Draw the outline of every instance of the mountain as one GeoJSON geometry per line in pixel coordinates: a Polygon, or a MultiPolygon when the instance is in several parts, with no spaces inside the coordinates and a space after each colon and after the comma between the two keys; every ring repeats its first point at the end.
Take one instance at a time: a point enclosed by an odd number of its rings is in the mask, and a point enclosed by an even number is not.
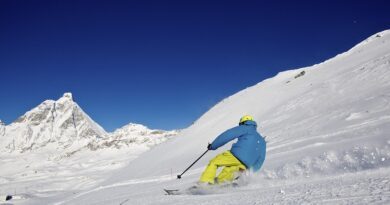
{"type": "Polygon", "coordinates": [[[58,201],[58,204],[123,204],[128,202],[132,204],[293,204],[367,204],[390,204],[390,142],[389,137],[390,125],[390,30],[385,30],[370,37],[346,52],[324,62],[308,67],[282,72],[273,77],[241,91],[223,100],[207,112],[190,127],[182,131],[179,137],[170,140],[141,155],[126,167],[118,171],[114,171],[111,178],[93,188],[58,201]],[[219,134],[227,129],[237,125],[239,118],[245,114],[252,114],[259,125],[258,130],[267,139],[267,154],[265,162],[260,172],[246,175],[249,184],[241,188],[216,191],[204,197],[189,196],[167,197],[162,194],[162,188],[183,189],[192,185],[196,182],[208,161],[218,153],[230,148],[231,143],[207,154],[179,180],[174,179],[201,154],[206,150],[207,143],[212,141],[219,134]]]}
{"type": "Polygon", "coordinates": [[[156,130],[150,129],[143,125],[131,123],[123,127],[116,130],[112,133],[109,133],[107,138],[99,141],[93,141],[88,144],[88,148],[94,150],[112,147],[113,148],[122,149],[131,146],[143,146],[149,148],[164,142],[174,136],[178,134],[177,130],[168,131],[160,130],[156,130]]]}
{"type": "Polygon", "coordinates": [[[22,152],[44,148],[47,149],[72,149],[83,146],[90,141],[105,137],[107,134],[103,128],[96,123],[73,101],[71,93],[65,93],[61,98],[56,101],[52,100],[46,100],[36,107],[29,111],[12,123],[5,127],[5,135],[2,137],[1,148],[6,151],[11,152],[15,151],[22,152]]]}
{"type": "Polygon", "coordinates": [[[94,151],[98,149],[111,148],[121,148],[133,145],[150,147],[162,142],[177,134],[177,131],[173,131],[151,130],[144,126],[135,124],[129,124],[117,130],[113,133],[108,133],[88,116],[73,99],[72,93],[65,93],[62,97],[57,100],[46,100],[36,107],[26,113],[11,124],[6,126],[1,121],[0,126],[0,135],[1,137],[0,148],[2,152],[18,152],[22,153],[35,150],[39,151],[48,150],[55,151],[65,156],[69,156],[86,149],[94,151]]]}

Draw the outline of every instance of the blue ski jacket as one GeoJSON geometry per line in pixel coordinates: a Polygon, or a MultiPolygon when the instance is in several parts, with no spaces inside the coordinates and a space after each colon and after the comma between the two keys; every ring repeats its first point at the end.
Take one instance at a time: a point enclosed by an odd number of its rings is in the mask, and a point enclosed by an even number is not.
{"type": "Polygon", "coordinates": [[[257,125],[255,121],[248,120],[242,124],[236,127],[230,129],[224,132],[217,137],[211,144],[210,150],[215,150],[224,145],[230,141],[238,138],[237,142],[232,145],[231,152],[234,156],[238,159],[249,169],[256,171],[258,171],[262,165],[265,159],[266,151],[266,143],[262,136],[256,131],[257,125]]]}

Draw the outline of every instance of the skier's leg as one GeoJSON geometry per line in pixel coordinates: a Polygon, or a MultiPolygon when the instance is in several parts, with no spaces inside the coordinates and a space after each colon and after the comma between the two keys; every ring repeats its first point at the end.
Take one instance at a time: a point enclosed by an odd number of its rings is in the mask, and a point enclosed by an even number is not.
{"type": "Polygon", "coordinates": [[[246,168],[242,165],[237,165],[239,166],[232,166],[224,167],[224,168],[218,176],[217,178],[217,182],[219,183],[230,182],[234,180],[237,176],[240,173],[238,172],[243,172],[245,169],[246,168]]]}
{"type": "MultiPolygon", "coordinates": [[[[218,167],[222,166],[229,167],[237,166],[237,172],[241,167],[241,169],[245,169],[245,167],[229,150],[218,155],[210,161],[208,165],[202,175],[200,179],[200,182],[206,182],[212,184],[214,184],[214,180],[218,167]]],[[[229,176],[227,175],[231,172],[228,168],[228,170],[226,170],[224,175],[227,174],[226,176],[229,176]]],[[[220,178],[223,179],[224,177],[220,178]]],[[[234,169],[233,172],[234,174],[234,169]]]]}
{"type": "Polygon", "coordinates": [[[218,175],[217,179],[217,183],[222,183],[228,181],[232,181],[234,176],[234,174],[237,170],[238,172],[238,166],[231,166],[227,167],[224,167],[220,174],[218,175]]]}
{"type": "Polygon", "coordinates": [[[218,155],[211,160],[210,161],[208,165],[203,172],[201,176],[200,181],[201,182],[212,184],[214,184],[214,180],[219,164],[221,160],[222,162],[221,158],[223,158],[223,153],[222,153],[218,155]]]}
{"type": "Polygon", "coordinates": [[[237,175],[239,171],[243,171],[247,168],[230,152],[226,152],[225,155],[226,155],[225,158],[230,163],[226,163],[225,167],[224,168],[219,175],[218,174],[217,181],[218,183],[222,183],[228,181],[233,181],[234,179],[237,175]]]}

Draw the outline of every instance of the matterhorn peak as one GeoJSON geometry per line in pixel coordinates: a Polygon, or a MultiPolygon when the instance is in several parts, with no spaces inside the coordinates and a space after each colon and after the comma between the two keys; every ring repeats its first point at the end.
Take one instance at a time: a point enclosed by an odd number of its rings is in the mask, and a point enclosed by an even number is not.
{"type": "Polygon", "coordinates": [[[89,141],[104,137],[107,133],[84,112],[73,100],[72,94],[68,92],[63,94],[63,96],[56,101],[50,100],[46,100],[36,107],[27,112],[13,123],[6,127],[5,135],[3,130],[2,132],[6,137],[2,139],[0,148],[3,147],[10,151],[18,150],[22,152],[29,150],[41,148],[49,144],[58,144],[54,147],[71,148],[75,149],[86,145],[89,141]],[[17,138],[13,136],[18,136],[17,138]]]}
{"type": "Polygon", "coordinates": [[[73,96],[71,92],[67,92],[63,94],[63,96],[58,100],[61,101],[73,101],[73,96]]]}
{"type": "Polygon", "coordinates": [[[78,106],[77,105],[76,102],[73,101],[73,97],[72,93],[68,92],[67,92],[63,94],[63,96],[54,102],[55,106],[57,110],[64,110],[62,111],[69,109],[73,109],[78,106]]]}
{"type": "Polygon", "coordinates": [[[72,93],[71,92],[67,92],[63,94],[63,97],[66,98],[73,100],[72,93]]]}

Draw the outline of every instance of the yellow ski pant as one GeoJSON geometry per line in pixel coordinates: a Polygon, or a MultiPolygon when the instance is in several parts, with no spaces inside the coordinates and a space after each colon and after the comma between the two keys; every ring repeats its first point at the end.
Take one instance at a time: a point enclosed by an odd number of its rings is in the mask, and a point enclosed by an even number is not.
{"type": "Polygon", "coordinates": [[[216,183],[221,183],[228,181],[232,181],[234,178],[234,173],[239,171],[243,171],[247,169],[246,168],[230,151],[226,151],[218,155],[210,161],[208,165],[202,174],[200,180],[200,182],[206,182],[211,184],[215,184],[215,178],[217,171],[218,167],[224,167],[216,179],[216,183]]]}

